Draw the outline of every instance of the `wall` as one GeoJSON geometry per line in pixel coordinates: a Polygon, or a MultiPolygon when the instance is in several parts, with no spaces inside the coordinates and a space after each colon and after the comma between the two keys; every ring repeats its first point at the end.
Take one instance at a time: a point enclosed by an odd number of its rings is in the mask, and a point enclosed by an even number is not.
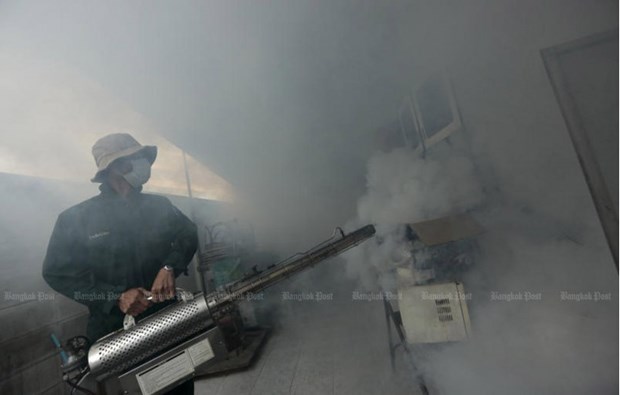
{"type": "Polygon", "coordinates": [[[584,181],[562,117],[548,80],[540,53],[541,49],[595,33],[617,27],[617,3],[612,1],[470,1],[466,2],[449,1],[437,3],[416,3],[410,6],[401,23],[401,41],[410,61],[409,84],[413,84],[426,73],[439,67],[446,68],[451,76],[465,125],[472,139],[472,149],[480,160],[492,166],[494,174],[487,175],[509,199],[528,201],[536,200],[539,208],[558,220],[582,211],[585,220],[591,216],[590,208],[584,212],[579,209],[590,205],[584,181]]]}

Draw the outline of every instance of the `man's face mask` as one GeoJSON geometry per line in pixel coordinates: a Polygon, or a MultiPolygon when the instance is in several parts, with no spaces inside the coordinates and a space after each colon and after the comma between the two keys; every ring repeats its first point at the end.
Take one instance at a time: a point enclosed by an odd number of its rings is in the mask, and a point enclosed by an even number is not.
{"type": "Polygon", "coordinates": [[[133,188],[138,188],[144,184],[149,180],[151,172],[151,165],[147,159],[141,158],[131,160],[132,170],[122,176],[133,188]]]}

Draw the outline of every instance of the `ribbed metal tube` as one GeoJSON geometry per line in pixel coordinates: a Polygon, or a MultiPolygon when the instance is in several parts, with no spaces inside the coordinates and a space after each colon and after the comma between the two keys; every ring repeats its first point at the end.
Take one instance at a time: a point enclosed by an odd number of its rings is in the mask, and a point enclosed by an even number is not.
{"type": "Polygon", "coordinates": [[[118,374],[155,355],[162,351],[179,343],[191,336],[213,325],[213,321],[209,312],[204,296],[200,293],[191,300],[174,304],[140,322],[135,326],[127,330],[119,330],[97,341],[89,350],[88,360],[91,373],[99,380],[118,374]]]}

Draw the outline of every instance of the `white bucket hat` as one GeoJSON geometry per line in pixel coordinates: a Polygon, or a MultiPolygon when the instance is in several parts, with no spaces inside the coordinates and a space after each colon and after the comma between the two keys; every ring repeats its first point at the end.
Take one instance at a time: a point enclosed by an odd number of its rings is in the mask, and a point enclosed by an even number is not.
{"type": "Polygon", "coordinates": [[[120,158],[127,157],[142,152],[146,158],[152,165],[155,160],[157,155],[157,146],[143,146],[129,134],[125,133],[116,133],[107,135],[99,139],[92,147],[92,153],[98,169],[96,175],[91,180],[91,182],[104,182],[103,175],[105,171],[111,163],[120,158]]]}

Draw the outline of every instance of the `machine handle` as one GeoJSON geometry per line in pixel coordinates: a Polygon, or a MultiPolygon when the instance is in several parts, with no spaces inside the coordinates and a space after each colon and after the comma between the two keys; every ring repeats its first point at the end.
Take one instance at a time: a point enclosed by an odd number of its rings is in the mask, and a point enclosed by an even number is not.
{"type": "MultiPolygon", "coordinates": [[[[181,301],[186,302],[193,299],[194,297],[192,293],[181,288],[176,287],[176,295],[181,301]]],[[[128,330],[135,326],[137,323],[133,315],[126,314],[123,320],[123,329],[128,330]]],[[[152,296],[148,296],[146,300],[152,300],[152,296]]]]}

